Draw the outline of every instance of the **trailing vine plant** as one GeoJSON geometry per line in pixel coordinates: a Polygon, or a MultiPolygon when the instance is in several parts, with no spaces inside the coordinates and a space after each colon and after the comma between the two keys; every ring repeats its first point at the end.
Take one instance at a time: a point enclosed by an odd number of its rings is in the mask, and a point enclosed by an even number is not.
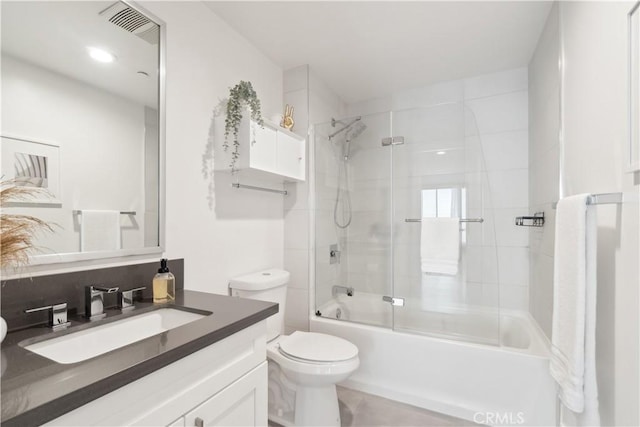
{"type": "Polygon", "coordinates": [[[230,89],[229,97],[226,108],[225,129],[225,136],[223,145],[225,153],[229,148],[229,135],[233,134],[233,150],[231,154],[231,160],[230,167],[232,171],[235,171],[235,165],[239,157],[239,151],[240,145],[238,138],[239,126],[243,116],[242,115],[244,107],[247,106],[251,109],[251,118],[262,127],[264,124],[260,108],[260,102],[255,91],[249,81],[240,81],[237,85],[230,89]]]}

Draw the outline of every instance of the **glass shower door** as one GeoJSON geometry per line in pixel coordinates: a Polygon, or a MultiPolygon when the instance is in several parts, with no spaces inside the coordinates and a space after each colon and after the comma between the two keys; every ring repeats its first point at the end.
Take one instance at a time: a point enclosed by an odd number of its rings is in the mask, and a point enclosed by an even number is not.
{"type": "Polygon", "coordinates": [[[390,328],[392,323],[392,310],[389,304],[383,303],[382,296],[391,295],[391,154],[386,147],[382,147],[381,141],[390,135],[389,112],[335,120],[314,126],[316,207],[315,224],[316,314],[324,317],[390,328]]]}
{"type": "Polygon", "coordinates": [[[499,296],[496,276],[495,283],[491,283],[492,273],[487,271],[495,267],[489,258],[496,252],[486,237],[493,231],[485,218],[490,212],[486,207],[481,143],[468,117],[465,130],[465,112],[462,103],[450,103],[433,107],[392,112],[392,135],[403,138],[403,143],[392,145],[393,253],[393,326],[395,330],[489,344],[499,344],[499,296]],[[428,221],[432,234],[421,238],[422,221],[426,218],[441,218],[444,220],[428,221]],[[459,227],[454,226],[444,218],[460,218],[459,227]],[[435,231],[441,238],[430,238],[435,231]]]}

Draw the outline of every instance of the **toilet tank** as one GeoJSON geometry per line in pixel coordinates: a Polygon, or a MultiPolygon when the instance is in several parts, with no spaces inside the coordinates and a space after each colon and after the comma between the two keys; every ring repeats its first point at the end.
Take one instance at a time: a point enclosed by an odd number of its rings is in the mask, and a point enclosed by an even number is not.
{"type": "Polygon", "coordinates": [[[271,340],[284,333],[284,316],[287,291],[287,286],[291,274],[287,271],[276,269],[269,269],[237,277],[230,280],[229,285],[232,296],[279,303],[279,312],[267,318],[267,340],[271,340]]]}

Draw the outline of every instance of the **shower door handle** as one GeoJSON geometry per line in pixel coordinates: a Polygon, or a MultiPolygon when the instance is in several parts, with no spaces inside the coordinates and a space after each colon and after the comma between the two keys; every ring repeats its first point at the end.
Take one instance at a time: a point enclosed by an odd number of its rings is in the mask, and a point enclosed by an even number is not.
{"type": "Polygon", "coordinates": [[[384,302],[388,302],[392,304],[390,305],[397,306],[404,306],[405,304],[405,299],[403,298],[397,298],[389,296],[383,296],[382,299],[384,302]]]}

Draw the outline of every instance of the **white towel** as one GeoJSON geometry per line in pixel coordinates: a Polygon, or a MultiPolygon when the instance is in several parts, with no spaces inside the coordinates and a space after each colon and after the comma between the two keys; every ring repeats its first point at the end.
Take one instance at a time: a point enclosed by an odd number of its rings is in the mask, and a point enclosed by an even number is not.
{"type": "Polygon", "coordinates": [[[424,217],[421,221],[421,268],[423,273],[432,273],[454,275],[458,274],[458,265],[460,253],[460,233],[459,218],[430,218],[424,217]]]}
{"type": "Polygon", "coordinates": [[[597,220],[595,207],[587,206],[589,194],[581,194],[560,200],[557,207],[555,237],[553,323],[552,328],[552,354],[550,364],[551,374],[559,386],[559,396],[565,407],[578,414],[576,418],[580,425],[600,426],[596,375],[595,354],[596,297],[597,287],[596,267],[597,257],[597,220]]]}
{"type": "Polygon", "coordinates": [[[82,252],[95,251],[114,250],[121,249],[121,241],[120,212],[109,210],[82,210],[80,219],[81,223],[80,234],[82,252]]]}

